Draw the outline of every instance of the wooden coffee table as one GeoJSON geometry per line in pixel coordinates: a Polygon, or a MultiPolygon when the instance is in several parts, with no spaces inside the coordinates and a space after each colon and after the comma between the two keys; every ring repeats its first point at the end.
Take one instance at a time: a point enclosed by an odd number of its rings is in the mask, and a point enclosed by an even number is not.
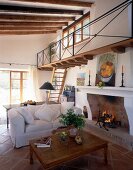
{"type": "Polygon", "coordinates": [[[30,141],[30,164],[33,164],[33,152],[37,158],[45,169],[49,169],[62,164],[69,161],[85,155],[94,151],[101,149],[103,149],[104,159],[106,165],[107,163],[107,154],[108,142],[97,137],[87,132],[83,131],[82,134],[83,139],[83,143],[80,145],[76,144],[76,143],[73,138],[70,138],[67,144],[64,144],[60,142],[58,137],[55,133],[51,136],[52,140],[51,148],[37,148],[35,144],[34,143],[38,141],[36,140],[34,140],[30,141]]]}

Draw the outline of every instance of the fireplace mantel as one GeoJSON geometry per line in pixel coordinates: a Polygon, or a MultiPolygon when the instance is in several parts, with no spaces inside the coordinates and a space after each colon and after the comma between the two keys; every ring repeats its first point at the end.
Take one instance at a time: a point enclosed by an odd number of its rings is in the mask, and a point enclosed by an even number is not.
{"type": "Polygon", "coordinates": [[[100,88],[96,86],[77,86],[76,88],[77,92],[87,93],[92,94],[107,95],[112,96],[127,97],[133,97],[133,88],[121,87],[106,87],[100,88]]]}

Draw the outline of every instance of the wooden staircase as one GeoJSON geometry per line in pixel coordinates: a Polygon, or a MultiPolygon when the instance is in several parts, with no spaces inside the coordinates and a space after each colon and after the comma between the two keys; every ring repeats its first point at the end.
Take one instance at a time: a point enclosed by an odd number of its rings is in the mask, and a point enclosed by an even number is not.
{"type": "Polygon", "coordinates": [[[60,96],[61,95],[63,90],[66,77],[67,71],[67,69],[59,69],[53,68],[53,72],[51,82],[53,86],[55,89],[56,90],[52,90],[49,94],[49,102],[59,102],[60,96]]]}

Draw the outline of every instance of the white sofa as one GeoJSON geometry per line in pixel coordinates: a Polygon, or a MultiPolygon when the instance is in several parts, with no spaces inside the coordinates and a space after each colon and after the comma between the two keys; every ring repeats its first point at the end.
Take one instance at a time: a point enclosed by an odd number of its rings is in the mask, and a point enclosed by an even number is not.
{"type": "Polygon", "coordinates": [[[74,103],[72,102],[65,102],[61,104],[57,104],[45,105],[47,104],[39,105],[30,105],[22,107],[10,109],[8,112],[9,119],[10,125],[9,131],[13,145],[13,146],[17,148],[28,145],[30,140],[37,137],[46,136],[50,135],[52,131],[60,126],[62,126],[59,122],[59,116],[62,112],[64,114],[66,113],[68,109],[73,108],[76,113],[82,113],[82,110],[73,106],[74,103]]]}

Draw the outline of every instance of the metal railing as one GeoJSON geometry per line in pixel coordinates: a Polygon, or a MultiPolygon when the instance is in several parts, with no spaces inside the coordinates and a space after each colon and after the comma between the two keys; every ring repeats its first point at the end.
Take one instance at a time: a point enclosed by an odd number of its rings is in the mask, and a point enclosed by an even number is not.
{"type": "Polygon", "coordinates": [[[102,15],[94,20],[85,25],[59,40],[60,41],[54,42],[52,42],[48,47],[37,53],[37,67],[40,67],[44,65],[52,63],[52,62],[62,60],[66,55],[69,57],[77,55],[83,48],[95,38],[99,36],[106,37],[116,37],[128,39],[126,38],[132,38],[132,35],[131,37],[127,36],[111,35],[105,35],[99,34],[112,22],[130,5],[132,5],[132,0],[126,0],[126,1],[120,4],[102,15]],[[93,35],[89,33],[87,34],[79,34],[79,31],[80,33],[82,29],[84,33],[84,29],[88,28],[89,31],[90,26],[98,22],[108,16],[115,13],[117,11],[118,11],[116,15],[115,15],[104,25],[101,28],[97,33],[93,35]],[[77,36],[81,36],[81,35],[89,37],[89,39],[84,39],[87,40],[83,44],[81,48],[77,50],[75,50],[75,44],[77,44],[76,40],[77,36]]]}

